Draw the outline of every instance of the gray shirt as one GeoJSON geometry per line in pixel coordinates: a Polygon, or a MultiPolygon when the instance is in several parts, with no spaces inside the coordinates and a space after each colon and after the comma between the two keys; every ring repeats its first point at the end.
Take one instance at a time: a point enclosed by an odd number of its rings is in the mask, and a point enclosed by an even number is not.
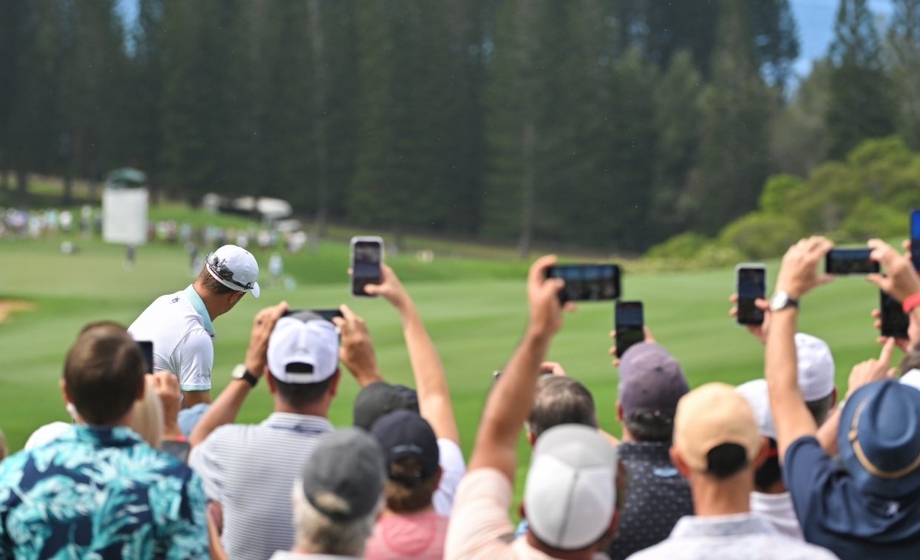
{"type": "Polygon", "coordinates": [[[723,560],[834,560],[838,557],[827,550],[779,533],[763,518],[748,513],[744,514],[710,517],[685,516],[679,521],[668,538],[659,544],[630,556],[628,560],[707,560],[715,558],[723,560]]]}
{"type": "Polygon", "coordinates": [[[221,540],[229,559],[268,560],[276,551],[293,548],[294,542],[292,493],[303,466],[312,453],[320,436],[334,429],[326,418],[288,413],[275,412],[259,425],[232,424],[219,427],[202,443],[192,450],[189,464],[201,476],[208,499],[222,504],[224,525],[221,540]]]}

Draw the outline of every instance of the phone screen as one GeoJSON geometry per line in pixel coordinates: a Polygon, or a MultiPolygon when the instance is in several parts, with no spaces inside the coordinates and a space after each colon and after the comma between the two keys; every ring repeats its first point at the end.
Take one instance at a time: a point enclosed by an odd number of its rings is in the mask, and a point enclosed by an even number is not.
{"type": "Polygon", "coordinates": [[[911,257],[915,269],[920,270],[920,210],[914,210],[911,214],[911,257]]]}
{"type": "Polygon", "coordinates": [[[358,240],[353,242],[352,277],[352,295],[370,297],[365,291],[365,286],[371,284],[380,284],[381,278],[382,243],[375,240],[358,240]]]}
{"type": "Polygon", "coordinates": [[[343,316],[342,312],[338,309],[324,309],[320,310],[311,310],[312,312],[322,317],[328,321],[333,322],[333,319],[337,317],[342,318],[343,316]]]}
{"type": "Polygon", "coordinates": [[[766,293],[766,269],[762,266],[739,266],[737,270],[737,284],[738,306],[737,323],[744,325],[761,325],[764,321],[764,312],[756,307],[755,300],[764,298],[766,293]]]}
{"type": "Polygon", "coordinates": [[[628,348],[644,340],[644,320],[643,305],[641,301],[622,301],[616,303],[615,310],[616,350],[617,356],[622,357],[628,348]]]}
{"type": "Polygon", "coordinates": [[[879,272],[880,268],[878,262],[874,261],[870,258],[871,249],[867,248],[855,248],[851,249],[833,249],[827,254],[825,263],[826,273],[836,275],[863,275],[879,272]]]}
{"type": "Polygon", "coordinates": [[[153,373],[154,362],[153,351],[153,342],[149,341],[136,341],[137,346],[139,347],[143,355],[145,364],[145,373],[153,373]]]}
{"type": "Polygon", "coordinates": [[[565,288],[559,292],[560,300],[564,303],[568,301],[591,301],[614,300],[620,297],[620,271],[619,266],[612,264],[570,264],[550,267],[547,271],[547,277],[565,279],[565,288]]]}
{"type": "Polygon", "coordinates": [[[904,313],[901,303],[884,292],[880,290],[881,328],[881,335],[885,337],[891,337],[904,339],[908,339],[908,331],[910,323],[910,319],[908,315],[904,313]]]}

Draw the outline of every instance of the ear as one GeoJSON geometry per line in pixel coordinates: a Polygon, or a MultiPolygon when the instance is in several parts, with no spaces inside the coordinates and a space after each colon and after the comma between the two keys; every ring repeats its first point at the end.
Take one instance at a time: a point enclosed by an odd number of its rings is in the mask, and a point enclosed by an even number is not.
{"type": "Polygon", "coordinates": [[[535,444],[536,439],[532,431],[528,428],[526,431],[526,435],[529,443],[532,448],[535,444]]]}
{"type": "Polygon", "coordinates": [[[145,394],[147,382],[147,375],[145,375],[143,381],[140,385],[136,398],[137,402],[143,399],[145,394]]]}
{"type": "Polygon", "coordinates": [[[59,381],[59,386],[62,392],[63,397],[66,404],[71,404],[72,400],[69,394],[67,386],[65,379],[61,378],[59,381]]]}
{"type": "Polygon", "coordinates": [[[769,456],[770,451],[770,447],[768,438],[762,435],[761,440],[761,445],[759,450],[753,461],[753,466],[755,471],[759,469],[762,466],[769,456]]]}
{"type": "Polygon", "coordinates": [[[438,468],[436,475],[435,475],[438,487],[440,486],[441,478],[442,480],[443,471],[444,470],[439,467],[438,468]]]}
{"type": "Polygon", "coordinates": [[[341,378],[341,370],[337,369],[335,373],[333,374],[328,391],[329,397],[336,397],[338,388],[341,378]]]}
{"type": "Polygon", "coordinates": [[[669,450],[669,454],[673,464],[678,471],[684,478],[689,480],[691,472],[692,472],[681,456],[680,453],[676,447],[672,445],[669,450]]]}
{"type": "Polygon", "coordinates": [[[525,520],[526,518],[526,512],[525,505],[522,500],[519,506],[519,515],[520,519],[525,520]]]}
{"type": "Polygon", "coordinates": [[[837,405],[838,401],[838,391],[836,387],[836,385],[833,389],[832,394],[833,395],[831,403],[830,409],[832,409],[837,405]]]}
{"type": "Polygon", "coordinates": [[[624,417],[623,415],[623,411],[621,403],[619,399],[618,398],[616,402],[617,414],[617,418],[620,423],[622,423],[624,417]]]}
{"type": "Polygon", "coordinates": [[[229,302],[231,306],[235,306],[242,298],[246,293],[241,291],[233,291],[229,296],[229,302]]]}
{"type": "Polygon", "coordinates": [[[277,386],[275,378],[268,369],[267,366],[265,373],[263,376],[266,380],[268,385],[269,391],[272,395],[277,394],[277,386]]]}

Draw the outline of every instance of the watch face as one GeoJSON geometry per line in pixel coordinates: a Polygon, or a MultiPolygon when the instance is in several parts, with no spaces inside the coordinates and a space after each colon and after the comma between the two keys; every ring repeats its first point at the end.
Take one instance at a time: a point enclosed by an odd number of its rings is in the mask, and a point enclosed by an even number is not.
{"type": "Polygon", "coordinates": [[[232,370],[231,377],[234,379],[242,379],[246,371],[245,364],[239,364],[232,370]]]}

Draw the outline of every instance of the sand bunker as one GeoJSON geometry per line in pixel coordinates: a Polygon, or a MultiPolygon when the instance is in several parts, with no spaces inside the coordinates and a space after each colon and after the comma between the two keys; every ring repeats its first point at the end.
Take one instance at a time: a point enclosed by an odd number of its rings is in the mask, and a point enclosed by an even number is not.
{"type": "Polygon", "coordinates": [[[35,305],[29,302],[8,300],[0,300],[0,324],[8,321],[13,313],[23,311],[30,311],[35,309],[35,305]]]}

